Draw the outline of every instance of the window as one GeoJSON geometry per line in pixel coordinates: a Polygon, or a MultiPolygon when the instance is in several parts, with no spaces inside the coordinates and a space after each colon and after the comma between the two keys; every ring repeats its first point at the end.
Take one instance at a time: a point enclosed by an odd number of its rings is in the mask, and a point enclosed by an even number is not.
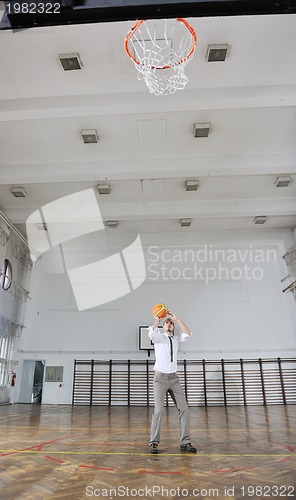
{"type": "Polygon", "coordinates": [[[12,281],[12,267],[10,261],[7,259],[5,259],[4,262],[4,267],[3,274],[1,282],[1,287],[2,285],[3,290],[7,290],[10,288],[12,281]]]}

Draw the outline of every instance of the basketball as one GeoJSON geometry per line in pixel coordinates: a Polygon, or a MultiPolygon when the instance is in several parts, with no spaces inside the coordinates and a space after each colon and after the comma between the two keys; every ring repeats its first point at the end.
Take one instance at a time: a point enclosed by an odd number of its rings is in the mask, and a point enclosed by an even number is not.
{"type": "Polygon", "coordinates": [[[168,308],[162,303],[158,303],[153,306],[152,311],[153,316],[159,318],[164,318],[168,313],[168,308]]]}

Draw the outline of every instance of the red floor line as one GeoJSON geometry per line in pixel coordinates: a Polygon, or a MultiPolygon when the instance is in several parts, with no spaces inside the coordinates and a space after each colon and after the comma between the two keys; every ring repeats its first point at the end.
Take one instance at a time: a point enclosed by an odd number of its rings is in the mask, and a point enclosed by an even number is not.
{"type": "Polygon", "coordinates": [[[9,452],[4,454],[0,454],[0,456],[7,456],[15,454],[22,452],[31,450],[37,448],[35,449],[39,452],[41,452],[43,447],[45,446],[59,441],[65,439],[64,437],[60,438],[57,438],[57,439],[42,443],[29,447],[11,452],[9,452]]]}
{"type": "Polygon", "coordinates": [[[83,468],[87,468],[99,470],[110,471],[114,471],[114,469],[112,468],[107,468],[94,466],[86,465],[79,465],[79,467],[83,468]]]}
{"type": "MultiPolygon", "coordinates": [[[[60,440],[64,438],[57,438],[57,439],[49,441],[44,443],[40,443],[40,444],[30,448],[28,448],[28,450],[31,449],[36,448],[37,451],[42,451],[42,448],[47,445],[58,442],[60,440]]],[[[26,451],[25,449],[24,451],[26,451]]]]}
{"type": "Polygon", "coordinates": [[[293,445],[288,445],[281,443],[274,443],[285,448],[289,451],[291,452],[295,452],[296,451],[296,447],[292,446],[293,445]]]}
{"type": "Polygon", "coordinates": [[[291,456],[287,456],[289,457],[285,457],[284,459],[282,459],[275,462],[280,463],[288,461],[292,459],[294,457],[291,456]]]}
{"type": "Polygon", "coordinates": [[[179,471],[155,471],[139,470],[138,473],[143,474],[154,474],[177,475],[181,475],[183,474],[179,471]]]}
{"type": "Polygon", "coordinates": [[[46,458],[50,460],[52,460],[59,463],[65,463],[65,461],[54,458],[55,457],[47,456],[45,454],[44,458],[46,458]]]}

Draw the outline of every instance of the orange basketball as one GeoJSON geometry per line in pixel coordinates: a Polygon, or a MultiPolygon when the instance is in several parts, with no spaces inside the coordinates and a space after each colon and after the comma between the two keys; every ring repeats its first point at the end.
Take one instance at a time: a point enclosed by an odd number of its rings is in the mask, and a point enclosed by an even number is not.
{"type": "Polygon", "coordinates": [[[168,308],[162,303],[158,303],[153,306],[152,311],[153,316],[159,318],[163,318],[167,316],[168,312],[168,308]]]}

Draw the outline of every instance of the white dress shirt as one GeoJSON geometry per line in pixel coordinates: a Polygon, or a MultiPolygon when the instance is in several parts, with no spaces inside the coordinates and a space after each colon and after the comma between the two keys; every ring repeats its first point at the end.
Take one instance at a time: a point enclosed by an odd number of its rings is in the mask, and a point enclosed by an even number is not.
{"type": "Polygon", "coordinates": [[[189,337],[186,333],[182,332],[181,334],[176,333],[172,336],[170,336],[166,333],[161,333],[157,327],[154,331],[151,325],[148,329],[148,335],[150,339],[154,344],[156,361],[153,368],[163,373],[173,373],[177,372],[177,354],[179,347],[180,343],[184,342],[189,337]],[[171,340],[172,342],[172,353],[171,350],[171,340]]]}

